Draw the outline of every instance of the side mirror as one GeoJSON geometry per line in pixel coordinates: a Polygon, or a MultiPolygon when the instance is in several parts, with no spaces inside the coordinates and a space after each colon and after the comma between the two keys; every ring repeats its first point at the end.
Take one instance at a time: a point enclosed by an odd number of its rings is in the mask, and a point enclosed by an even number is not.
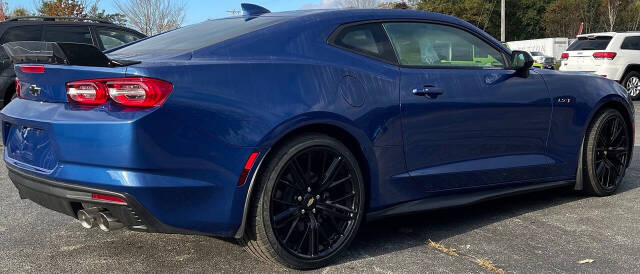
{"type": "Polygon", "coordinates": [[[522,77],[528,77],[530,68],[533,66],[534,61],[532,57],[527,52],[514,50],[512,53],[512,60],[511,65],[512,69],[516,70],[516,74],[522,77]]]}

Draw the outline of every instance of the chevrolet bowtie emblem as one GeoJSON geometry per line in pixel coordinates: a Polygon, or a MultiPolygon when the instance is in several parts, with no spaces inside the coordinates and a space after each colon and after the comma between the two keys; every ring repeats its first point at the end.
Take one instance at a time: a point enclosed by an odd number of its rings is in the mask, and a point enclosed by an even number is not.
{"type": "Polygon", "coordinates": [[[31,85],[30,87],[29,85],[29,93],[34,96],[38,96],[40,94],[41,90],[41,88],[40,88],[35,85],[31,85]]]}
{"type": "Polygon", "coordinates": [[[313,205],[314,201],[314,199],[312,198],[310,199],[309,199],[307,203],[307,207],[309,207],[313,205]]]}

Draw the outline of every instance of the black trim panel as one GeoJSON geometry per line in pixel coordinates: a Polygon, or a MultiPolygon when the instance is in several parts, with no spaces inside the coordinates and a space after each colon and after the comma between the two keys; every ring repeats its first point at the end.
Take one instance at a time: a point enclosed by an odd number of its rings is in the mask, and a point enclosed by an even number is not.
{"type": "Polygon", "coordinates": [[[495,190],[491,190],[461,194],[453,194],[444,196],[432,197],[420,200],[404,203],[366,214],[367,221],[371,221],[390,216],[408,214],[437,209],[455,207],[473,204],[494,199],[516,195],[536,191],[572,185],[576,183],[572,181],[559,181],[521,186],[495,190]]]}

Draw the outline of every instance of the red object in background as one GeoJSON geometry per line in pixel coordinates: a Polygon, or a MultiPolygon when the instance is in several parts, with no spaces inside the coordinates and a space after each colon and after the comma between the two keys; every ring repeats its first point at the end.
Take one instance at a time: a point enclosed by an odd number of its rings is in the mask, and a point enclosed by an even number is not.
{"type": "Polygon", "coordinates": [[[579,27],[577,35],[581,35],[583,30],[584,24],[585,23],[581,23],[579,27]]]}

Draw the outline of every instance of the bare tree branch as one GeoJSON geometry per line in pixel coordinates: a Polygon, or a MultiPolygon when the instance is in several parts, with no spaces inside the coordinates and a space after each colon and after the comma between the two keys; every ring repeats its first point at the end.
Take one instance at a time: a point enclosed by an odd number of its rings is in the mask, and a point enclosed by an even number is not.
{"type": "Polygon", "coordinates": [[[185,17],[185,13],[186,3],[169,0],[125,0],[127,1],[116,0],[115,5],[118,12],[124,15],[129,23],[143,33],[147,35],[153,35],[175,29],[179,27],[184,23],[185,17]]]}

